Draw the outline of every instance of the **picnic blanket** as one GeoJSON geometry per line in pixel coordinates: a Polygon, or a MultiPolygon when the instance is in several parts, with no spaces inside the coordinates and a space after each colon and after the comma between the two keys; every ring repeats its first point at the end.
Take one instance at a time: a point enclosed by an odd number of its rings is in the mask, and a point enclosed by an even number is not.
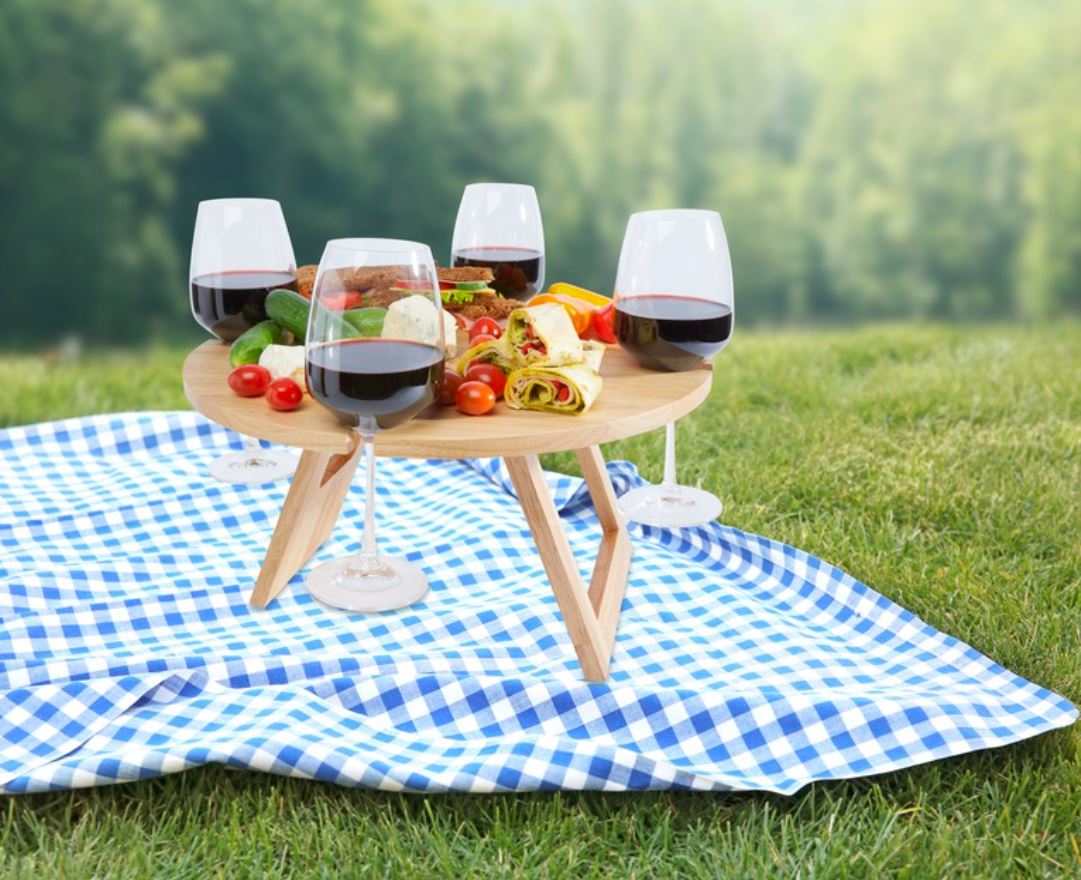
{"type": "MultiPolygon", "coordinates": [[[[218,484],[206,472],[211,458],[241,444],[238,436],[189,412],[96,416],[0,431],[0,792],[32,792],[139,779],[211,763],[388,790],[477,792],[548,789],[737,789],[791,793],[812,781],[873,774],[1015,741],[1073,723],[1078,713],[1069,701],[1009,672],[834,567],[789,546],[718,524],[678,531],[633,527],[634,557],[608,683],[585,683],[524,519],[500,462],[379,460],[377,515],[382,548],[422,565],[432,585],[423,603],[395,612],[362,616],[329,609],[308,596],[301,572],[266,611],[246,603],[288,484],[242,487],[218,484]]],[[[574,551],[587,573],[601,534],[579,479],[547,475],[574,551]]],[[[359,549],[364,501],[363,481],[356,480],[332,537],[315,556],[316,563],[359,549]]],[[[641,482],[630,463],[608,465],[618,493],[641,482]]]]}

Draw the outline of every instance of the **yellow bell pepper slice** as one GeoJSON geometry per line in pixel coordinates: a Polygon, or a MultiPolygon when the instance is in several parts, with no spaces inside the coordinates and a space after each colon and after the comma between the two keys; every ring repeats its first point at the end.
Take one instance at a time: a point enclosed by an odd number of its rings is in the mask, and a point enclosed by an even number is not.
{"type": "Polygon", "coordinates": [[[609,298],[584,288],[564,282],[550,284],[547,293],[555,295],[566,295],[580,300],[588,304],[592,307],[602,307],[611,303],[609,298]]]}

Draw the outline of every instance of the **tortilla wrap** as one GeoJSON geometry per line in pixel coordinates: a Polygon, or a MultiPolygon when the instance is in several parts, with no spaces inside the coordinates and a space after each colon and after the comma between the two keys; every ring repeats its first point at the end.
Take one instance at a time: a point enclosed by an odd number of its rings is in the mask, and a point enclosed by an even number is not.
{"type": "Polygon", "coordinates": [[[498,339],[485,341],[471,347],[460,356],[455,364],[455,371],[462,375],[473,361],[478,361],[495,365],[505,373],[510,373],[520,365],[515,361],[513,352],[505,335],[498,339]]]}
{"type": "Polygon", "coordinates": [[[533,365],[556,366],[581,363],[583,359],[583,349],[572,322],[563,306],[555,303],[545,303],[540,305],[517,309],[509,315],[505,335],[517,362],[533,365]]]}
{"type": "Polygon", "coordinates": [[[541,367],[527,366],[516,370],[508,377],[504,393],[505,402],[511,408],[579,415],[586,412],[601,392],[603,381],[595,371],[585,364],[575,364],[567,366],[541,367]],[[566,401],[559,400],[560,389],[555,383],[560,383],[570,391],[566,401]]]}

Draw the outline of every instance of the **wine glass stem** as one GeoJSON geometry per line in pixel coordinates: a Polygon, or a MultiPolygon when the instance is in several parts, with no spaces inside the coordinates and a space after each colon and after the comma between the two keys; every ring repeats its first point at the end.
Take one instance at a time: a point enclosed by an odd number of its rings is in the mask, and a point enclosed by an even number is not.
{"type": "Polygon", "coordinates": [[[359,556],[365,563],[374,564],[378,558],[375,530],[375,476],[376,466],[374,442],[375,438],[373,434],[362,434],[363,452],[366,463],[366,484],[364,529],[362,541],[362,546],[359,556]]]}
{"type": "Polygon", "coordinates": [[[676,479],[675,426],[675,422],[669,422],[666,427],[665,458],[664,473],[662,485],[669,487],[673,487],[677,485],[676,479]]]}
{"type": "Polygon", "coordinates": [[[251,436],[247,435],[242,435],[244,444],[243,449],[244,452],[252,456],[258,455],[261,451],[261,446],[258,440],[251,436]]]}

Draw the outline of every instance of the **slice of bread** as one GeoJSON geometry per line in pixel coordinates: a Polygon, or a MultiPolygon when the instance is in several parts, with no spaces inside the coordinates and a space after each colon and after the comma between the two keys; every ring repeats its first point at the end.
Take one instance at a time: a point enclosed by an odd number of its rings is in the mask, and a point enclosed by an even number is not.
{"type": "Polygon", "coordinates": [[[299,293],[307,298],[311,297],[313,287],[318,268],[317,264],[298,266],[296,271],[297,281],[297,289],[299,293]]]}
{"type": "Polygon", "coordinates": [[[490,282],[494,280],[494,275],[490,267],[470,266],[463,266],[451,268],[437,268],[438,280],[449,282],[458,282],[475,281],[490,282]]]}
{"type": "Polygon", "coordinates": [[[379,287],[390,287],[397,279],[411,277],[411,271],[403,266],[378,266],[338,270],[343,273],[343,277],[348,287],[361,291],[379,287]]]}

